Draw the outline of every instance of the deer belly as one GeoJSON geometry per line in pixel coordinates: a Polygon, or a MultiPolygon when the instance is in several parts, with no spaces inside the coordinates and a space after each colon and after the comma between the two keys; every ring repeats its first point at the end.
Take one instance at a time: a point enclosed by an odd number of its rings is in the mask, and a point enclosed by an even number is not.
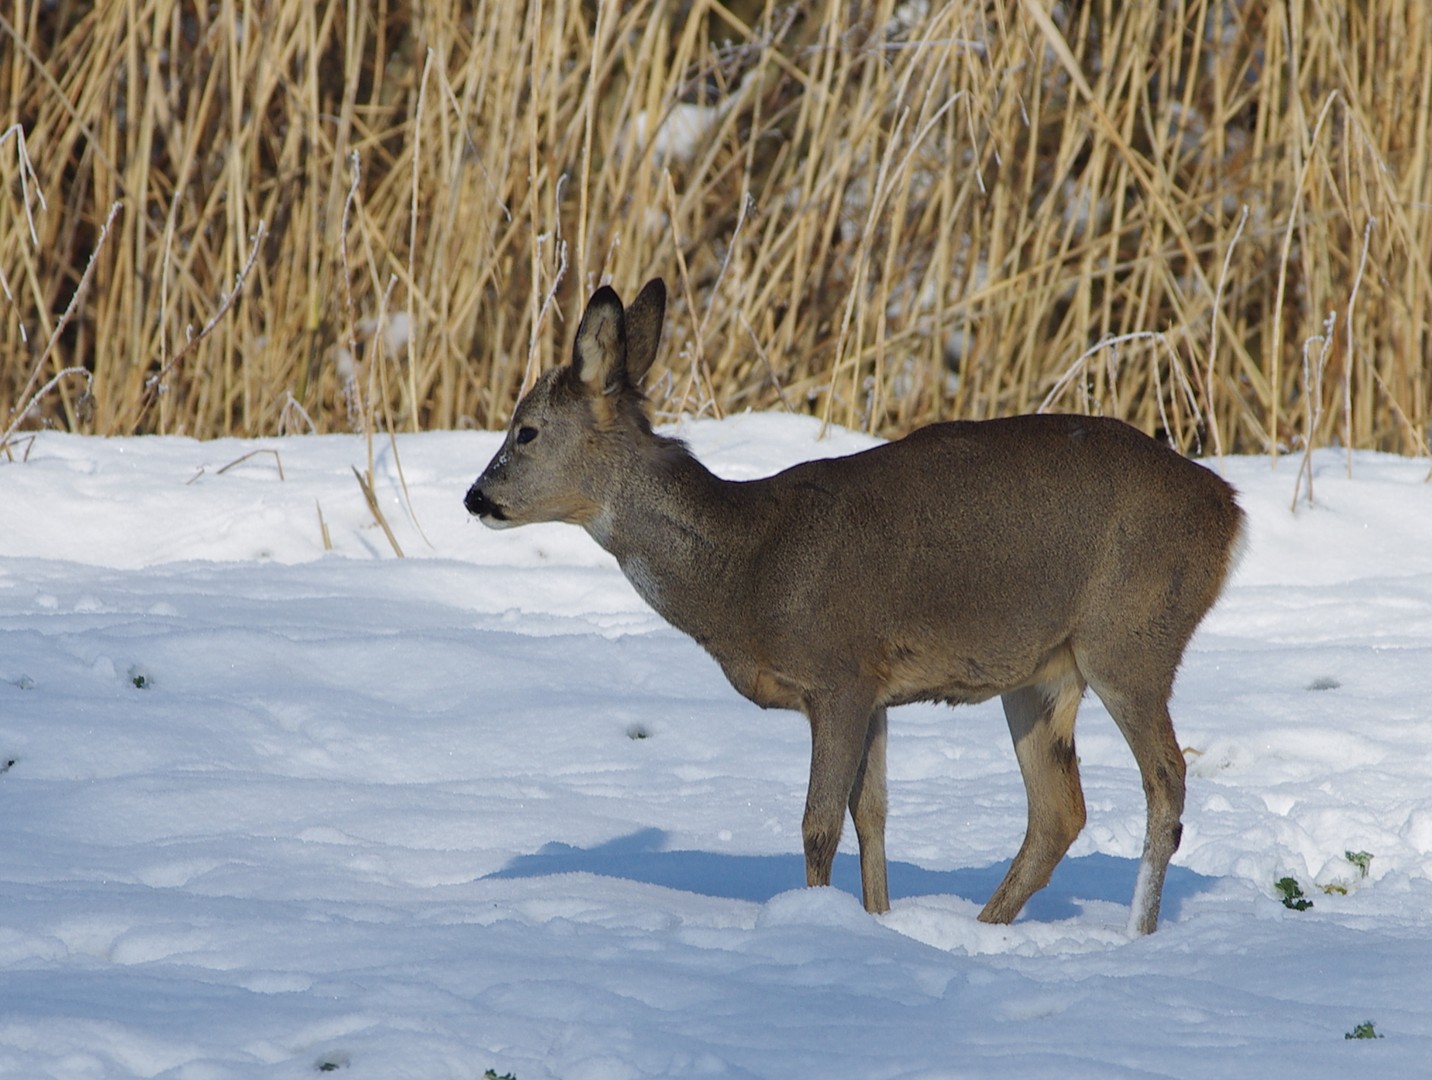
{"type": "Polygon", "coordinates": [[[769,666],[748,658],[726,659],[716,655],[723,671],[734,688],[744,697],[763,708],[780,708],[802,711],[807,697],[807,688],[796,679],[769,666]]]}
{"type": "Polygon", "coordinates": [[[1065,677],[1075,670],[1073,653],[1065,642],[1044,650],[1030,651],[1021,649],[969,651],[894,646],[881,650],[873,675],[882,692],[882,699],[888,706],[920,701],[941,701],[953,705],[978,703],[1022,686],[1065,677]]]}

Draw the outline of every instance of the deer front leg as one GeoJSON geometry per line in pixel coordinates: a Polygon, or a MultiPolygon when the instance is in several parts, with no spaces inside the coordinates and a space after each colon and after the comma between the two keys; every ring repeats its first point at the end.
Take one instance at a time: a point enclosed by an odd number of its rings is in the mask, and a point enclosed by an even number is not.
{"type": "Polygon", "coordinates": [[[830,885],[833,863],[843,827],[847,805],[853,800],[857,776],[865,759],[872,712],[869,700],[853,702],[849,696],[810,702],[807,708],[812,737],[810,777],[802,827],[808,886],[830,885]]]}
{"type": "Polygon", "coordinates": [[[879,707],[871,714],[866,735],[864,754],[848,801],[859,844],[863,899],[867,911],[878,914],[889,910],[885,840],[887,804],[886,785],[886,755],[887,719],[885,707],[879,707]]]}

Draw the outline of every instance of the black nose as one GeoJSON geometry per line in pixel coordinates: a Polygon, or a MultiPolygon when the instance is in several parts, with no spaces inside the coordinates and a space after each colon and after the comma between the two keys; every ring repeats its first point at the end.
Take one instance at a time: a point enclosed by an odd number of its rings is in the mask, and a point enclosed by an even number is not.
{"type": "Polygon", "coordinates": [[[478,484],[474,483],[467,492],[464,500],[464,504],[469,513],[475,516],[496,515],[496,507],[483,492],[478,484]]]}

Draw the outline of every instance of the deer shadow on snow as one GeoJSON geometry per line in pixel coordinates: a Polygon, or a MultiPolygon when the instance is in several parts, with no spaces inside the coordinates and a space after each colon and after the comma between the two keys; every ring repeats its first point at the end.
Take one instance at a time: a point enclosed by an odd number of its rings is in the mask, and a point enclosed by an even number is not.
{"type": "MultiPolygon", "coordinates": [[[[587,849],[553,841],[532,854],[515,857],[505,868],[485,876],[484,880],[538,878],[573,873],[587,873],[669,888],[710,897],[764,903],[779,894],[799,887],[803,880],[803,856],[794,852],[788,855],[734,855],[695,850],[669,850],[667,832],[647,827],[587,849]]],[[[1056,922],[1080,916],[1086,901],[1126,904],[1134,886],[1140,860],[1097,854],[1062,859],[1054,871],[1049,885],[1029,899],[1020,921],[1056,922]]],[[[931,895],[954,895],[982,905],[1008,873],[1010,859],[984,867],[937,871],[902,862],[889,862],[889,886],[892,899],[931,895]]],[[[1216,879],[1179,866],[1169,867],[1162,907],[1176,919],[1184,901],[1210,889],[1216,879]]],[[[857,856],[840,852],[835,859],[831,885],[860,898],[862,890],[857,856]]]]}

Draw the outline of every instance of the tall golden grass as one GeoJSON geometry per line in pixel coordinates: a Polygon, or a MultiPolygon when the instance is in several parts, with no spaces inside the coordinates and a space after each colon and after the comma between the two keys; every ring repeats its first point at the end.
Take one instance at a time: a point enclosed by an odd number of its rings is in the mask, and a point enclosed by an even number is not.
{"type": "Polygon", "coordinates": [[[229,434],[500,425],[531,373],[564,358],[582,302],[602,279],[629,293],[648,275],[664,275],[675,298],[652,395],[663,413],[782,407],[893,435],[933,419],[1081,408],[1121,416],[1188,449],[1262,451],[1317,443],[1427,452],[1432,295],[1432,15],[1425,0],[1176,0],[1166,3],[988,0],[773,3],[703,0],[357,3],[299,0],[84,4],[20,2],[0,16],[0,408],[0,432],[49,424],[83,432],[229,434]]]}

